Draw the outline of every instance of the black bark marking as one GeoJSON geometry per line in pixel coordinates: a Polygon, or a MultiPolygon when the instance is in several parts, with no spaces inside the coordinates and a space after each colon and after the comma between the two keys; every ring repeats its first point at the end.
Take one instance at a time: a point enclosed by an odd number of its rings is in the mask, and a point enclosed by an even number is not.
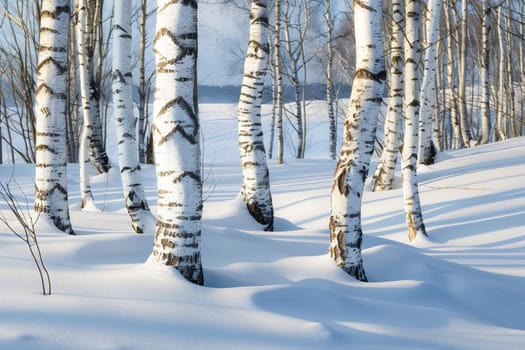
{"type": "Polygon", "coordinates": [[[58,154],[58,152],[48,145],[44,144],[40,144],[42,145],[38,145],[35,147],[35,151],[47,151],[53,154],[58,154]]]}
{"type": "Polygon", "coordinates": [[[175,183],[180,183],[184,177],[188,177],[192,179],[196,182],[199,183],[201,182],[201,178],[199,174],[195,172],[190,172],[186,171],[181,174],[174,179],[173,180],[172,182],[175,183]]]}
{"type": "Polygon", "coordinates": [[[339,167],[343,168],[340,172],[336,179],[337,188],[340,194],[345,195],[343,196],[347,197],[349,193],[348,187],[346,185],[347,175],[348,171],[348,167],[340,165],[342,166],[339,167]]]}
{"type": "Polygon", "coordinates": [[[420,105],[420,101],[416,99],[412,100],[409,104],[408,102],[407,106],[414,107],[419,107],[420,105]]]}
{"type": "Polygon", "coordinates": [[[356,71],[354,75],[354,79],[363,79],[372,80],[381,83],[385,81],[386,79],[386,75],[387,75],[385,70],[383,70],[377,73],[370,72],[369,70],[365,69],[360,69],[356,71]]]}
{"type": "Polygon", "coordinates": [[[170,137],[176,133],[180,133],[182,137],[192,144],[196,144],[197,142],[199,128],[198,127],[198,122],[197,115],[193,111],[191,106],[183,97],[177,97],[170,101],[163,106],[159,112],[157,117],[165,113],[174,106],[177,105],[191,118],[195,125],[192,133],[187,133],[182,126],[178,124],[173,127],[168,133],[164,133],[159,129],[157,125],[152,125],[152,132],[160,136],[159,141],[158,139],[157,144],[161,145],[168,141],[170,137]]]}
{"type": "Polygon", "coordinates": [[[250,40],[248,44],[248,47],[253,49],[255,52],[256,53],[260,50],[264,52],[266,54],[268,54],[270,50],[268,44],[264,44],[254,40],[250,40]]]}
{"type": "Polygon", "coordinates": [[[273,223],[274,219],[272,210],[271,215],[266,216],[264,208],[254,201],[252,200],[245,203],[251,216],[261,225],[265,226],[264,231],[273,232],[273,223]]]}
{"type": "Polygon", "coordinates": [[[37,69],[37,73],[40,73],[40,69],[46,65],[49,64],[53,64],[56,68],[57,69],[59,74],[61,75],[66,73],[67,71],[67,66],[62,64],[52,57],[48,57],[38,64],[37,69]]]}
{"type": "MultiPolygon", "coordinates": [[[[126,82],[126,80],[124,76],[120,71],[120,70],[117,69],[113,71],[112,77],[113,81],[117,81],[123,84],[127,83],[126,82]]],[[[118,90],[116,92],[118,93],[122,90],[118,90]]]]}
{"type": "Polygon", "coordinates": [[[195,9],[199,8],[198,7],[198,2],[195,0],[173,0],[169,2],[166,5],[161,8],[159,8],[158,7],[157,12],[161,12],[165,10],[169,7],[176,4],[180,3],[185,6],[190,6],[195,9]]]}
{"type": "Polygon", "coordinates": [[[377,12],[377,10],[371,7],[359,0],[354,0],[354,6],[357,5],[371,12],[377,12]]]}
{"type": "Polygon", "coordinates": [[[368,282],[368,281],[362,262],[356,265],[344,266],[343,269],[346,272],[351,276],[362,282],[368,282]]]}

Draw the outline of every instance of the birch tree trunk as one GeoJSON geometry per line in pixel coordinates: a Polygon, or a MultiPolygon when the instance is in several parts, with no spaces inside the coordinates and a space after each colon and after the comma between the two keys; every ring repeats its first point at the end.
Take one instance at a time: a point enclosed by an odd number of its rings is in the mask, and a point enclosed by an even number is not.
{"type": "MultiPolygon", "coordinates": [[[[287,75],[294,90],[294,117],[296,121],[295,129],[297,133],[296,158],[299,159],[304,159],[305,139],[305,132],[304,119],[301,102],[301,84],[299,78],[299,74],[300,44],[292,45],[292,42],[300,42],[300,39],[294,38],[293,39],[290,31],[291,23],[291,18],[294,11],[290,11],[290,0],[284,0],[284,11],[283,15],[284,21],[283,26],[285,49],[288,57],[290,70],[287,75]]],[[[301,35],[300,31],[295,35],[301,35]]]]}
{"type": "MultiPolygon", "coordinates": [[[[518,55],[510,55],[511,50],[519,49],[514,44],[514,35],[511,21],[513,13],[517,11],[515,7],[513,11],[511,11],[512,2],[508,0],[505,3],[505,20],[506,42],[507,43],[506,50],[507,54],[506,67],[507,76],[506,93],[506,97],[508,101],[508,114],[507,118],[508,122],[508,131],[507,133],[508,137],[517,137],[521,135],[521,131],[519,126],[519,122],[516,114],[514,81],[513,66],[515,62],[512,57],[518,55]]],[[[521,41],[525,40],[522,36],[521,41]]]]}
{"type": "Polygon", "coordinates": [[[136,118],[133,111],[132,84],[132,58],[131,49],[132,35],[131,20],[132,16],[130,3],[125,0],[115,0],[114,4],[113,35],[113,80],[112,84],[115,125],[118,143],[118,158],[126,208],[132,220],[132,227],[136,233],[142,233],[151,229],[147,226],[151,214],[145,196],[138,154],[138,147],[136,137],[136,118]]]}
{"type": "Polygon", "coordinates": [[[403,69],[404,71],[404,39],[405,25],[404,0],[392,0],[392,24],[390,64],[390,84],[388,105],[388,109],[384,126],[384,147],[373,178],[373,191],[383,191],[392,190],[398,155],[401,141],[403,110],[404,82],[403,69]]]}
{"type": "Polygon", "coordinates": [[[402,176],[406,221],[408,228],[410,241],[414,240],[417,236],[427,236],[423,220],[419,196],[417,177],[417,158],[419,111],[420,107],[419,95],[420,91],[418,65],[421,46],[420,43],[421,13],[421,7],[420,0],[409,0],[405,8],[406,18],[405,65],[405,134],[402,155],[402,176]]]}
{"type": "Polygon", "coordinates": [[[67,47],[70,12],[69,0],[43,0],[40,15],[40,33],[37,72],[37,87],[35,91],[36,136],[35,211],[40,214],[40,218],[48,218],[58,229],[70,234],[74,234],[70,221],[67,191],[67,175],[66,114],[66,97],[67,47]]]}
{"type": "Polygon", "coordinates": [[[499,53],[499,58],[498,62],[499,66],[498,77],[498,99],[495,126],[496,141],[506,140],[508,136],[505,130],[505,116],[507,108],[507,100],[505,95],[506,67],[506,54],[505,56],[506,42],[504,32],[504,25],[503,2],[498,7],[497,12],[499,53]]]}
{"type": "Polygon", "coordinates": [[[81,200],[81,208],[91,207],[95,205],[90,185],[88,148],[91,143],[93,132],[93,126],[92,121],[93,117],[92,110],[92,105],[90,97],[90,84],[89,69],[87,59],[86,41],[90,33],[86,33],[88,12],[87,3],[85,0],[76,0],[76,16],[77,21],[76,25],[77,43],[79,81],[81,97],[81,106],[83,122],[82,127],[79,151],[80,184],[81,200]]]}
{"type": "MultiPolygon", "coordinates": [[[[79,84],[79,68],[75,59],[70,59],[68,63],[67,82],[67,116],[66,120],[67,126],[66,131],[67,135],[68,157],[67,159],[68,163],[79,163],[79,155],[80,147],[79,132],[80,118],[78,98],[79,84]]],[[[69,52],[74,52],[78,51],[77,31],[79,26],[70,24],[69,29],[68,48],[69,52]]]]}
{"type": "Polygon", "coordinates": [[[334,58],[333,39],[333,27],[331,11],[331,0],[325,0],[325,19],[327,30],[327,54],[326,77],[326,95],[329,124],[329,154],[331,159],[335,160],[337,156],[336,152],[337,140],[337,121],[334,110],[333,89],[333,79],[332,75],[334,58]]]}
{"type": "Polygon", "coordinates": [[[154,244],[151,260],[174,267],[188,280],[197,284],[203,284],[203,274],[200,251],[202,204],[202,183],[200,169],[201,154],[200,147],[197,87],[197,14],[198,2],[194,0],[181,2],[169,0],[158,0],[157,5],[157,21],[154,47],[157,77],[154,104],[154,117],[152,128],[158,187],[158,205],[154,244]]]}
{"type": "Polygon", "coordinates": [[[267,58],[269,51],[267,36],[269,0],[253,0],[250,15],[250,35],[244,67],[244,75],[238,109],[239,140],[240,154],[243,177],[243,182],[241,190],[241,195],[252,217],[268,231],[273,231],[273,206],[270,188],[270,181],[263,141],[263,134],[261,122],[261,98],[266,70],[267,58]]]}
{"type": "Polygon", "coordinates": [[[468,0],[461,0],[461,21],[460,25],[461,31],[459,50],[459,89],[458,93],[460,120],[463,143],[466,147],[474,146],[470,130],[470,120],[468,113],[466,102],[466,87],[467,71],[466,67],[467,53],[467,43],[468,7],[468,0]]]}
{"type": "Polygon", "coordinates": [[[89,140],[91,132],[89,128],[82,126],[82,129],[80,137],[79,152],[78,163],[79,161],[79,177],[81,197],[81,208],[95,208],[95,203],[91,189],[90,182],[89,168],[90,164],[89,151],[89,140]]]}
{"type": "Polygon", "coordinates": [[[430,164],[434,163],[434,157],[436,152],[432,138],[432,125],[433,117],[436,107],[436,101],[437,97],[436,84],[437,58],[437,42],[439,34],[439,28],[442,0],[429,0],[425,19],[426,25],[426,46],[424,60],[424,72],[421,87],[420,100],[422,101],[420,115],[421,118],[419,128],[420,135],[419,144],[419,153],[418,155],[419,163],[430,164]]]}
{"type": "MultiPolygon", "coordinates": [[[[520,121],[520,130],[522,137],[525,130],[525,40],[521,40],[519,46],[519,69],[521,73],[520,76],[520,87],[521,97],[520,110],[521,114],[520,121]]],[[[519,34],[521,38],[525,38],[525,3],[522,1],[520,8],[520,25],[519,34]]]]}
{"type": "MultiPolygon", "coordinates": [[[[270,55],[272,56],[272,60],[270,66],[272,74],[272,114],[270,124],[270,134],[268,142],[267,155],[268,159],[273,159],[274,149],[275,134],[277,111],[278,107],[277,106],[277,78],[275,70],[275,53],[276,52],[272,51],[272,47],[270,47],[270,55]]],[[[273,49],[275,51],[275,46],[274,44],[273,49]]]]}
{"type": "MultiPolygon", "coordinates": [[[[111,166],[104,146],[103,137],[103,127],[100,114],[100,99],[101,95],[100,86],[100,80],[101,72],[95,73],[95,47],[98,40],[100,48],[101,35],[99,33],[102,29],[102,10],[103,0],[86,0],[87,16],[86,24],[83,29],[84,33],[84,41],[86,48],[87,59],[86,62],[89,80],[90,119],[91,133],[89,141],[89,156],[93,167],[99,175],[108,172],[111,166]]],[[[99,51],[99,60],[101,60],[101,54],[99,51]]]]}
{"type": "Polygon", "coordinates": [[[356,42],[356,69],[348,111],[344,124],[343,141],[338,162],[335,171],[331,195],[331,215],[329,224],[330,236],[329,254],[342,269],[355,278],[362,281],[367,281],[361,253],[362,232],[361,221],[361,205],[364,183],[368,172],[370,160],[374,147],[375,135],[378,116],[383,97],[386,74],[384,63],[384,51],[382,33],[382,0],[365,0],[354,3],[354,19],[356,42]]]}
{"type": "Polygon", "coordinates": [[[283,128],[283,88],[281,64],[282,64],[281,53],[281,1],[275,1],[275,27],[274,50],[274,68],[276,79],[276,114],[277,138],[277,164],[282,164],[283,162],[284,145],[283,128]]]}
{"type": "Polygon", "coordinates": [[[436,43],[438,54],[438,61],[436,67],[436,90],[437,98],[436,109],[434,113],[433,134],[433,141],[437,151],[442,151],[447,148],[447,138],[446,115],[446,95],[444,71],[444,66],[443,35],[441,33],[436,43]]]}
{"type": "Polygon", "coordinates": [[[138,115],[138,142],[139,162],[144,163],[146,159],[145,155],[146,151],[145,138],[146,102],[147,104],[146,95],[145,63],[146,35],[147,0],[141,0],[140,34],[139,49],[139,92],[138,115]]]}
{"type": "Polygon", "coordinates": [[[458,102],[456,98],[456,79],[454,73],[456,69],[454,62],[456,58],[454,42],[455,36],[451,33],[455,24],[453,21],[453,17],[450,12],[451,12],[450,7],[454,5],[456,1],[448,0],[447,7],[445,10],[445,18],[447,37],[447,75],[449,94],[450,114],[450,118],[453,129],[453,147],[457,149],[461,148],[462,144],[461,126],[458,111],[458,102]]]}
{"type": "Polygon", "coordinates": [[[482,37],[482,47],[481,74],[481,119],[482,121],[481,134],[478,144],[487,144],[490,138],[491,124],[490,92],[490,66],[491,46],[490,42],[491,22],[491,7],[489,3],[490,0],[483,0],[482,37]]]}

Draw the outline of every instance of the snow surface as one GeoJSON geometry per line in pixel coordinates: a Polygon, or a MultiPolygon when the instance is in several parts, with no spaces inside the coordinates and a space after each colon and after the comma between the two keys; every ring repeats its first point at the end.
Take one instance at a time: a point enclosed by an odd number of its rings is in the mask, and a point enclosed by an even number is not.
{"type": "MultiPolygon", "coordinates": [[[[441,154],[437,164],[420,168],[419,179],[424,218],[430,236],[409,245],[404,220],[401,189],[380,193],[365,192],[363,213],[364,243],[363,257],[369,283],[356,282],[333,264],[327,255],[328,241],[329,194],[335,162],[328,159],[328,122],[323,116],[323,105],[319,102],[309,105],[307,160],[294,161],[287,150],[287,163],[281,166],[269,161],[276,218],[275,232],[264,232],[250,220],[237,195],[241,179],[236,138],[235,105],[202,105],[201,110],[205,158],[205,199],[202,254],[206,287],[186,283],[173,269],[147,262],[152,246],[153,234],[134,235],[123,203],[118,171],[91,177],[97,207],[79,211],[78,165],[69,165],[69,186],[72,222],[78,236],[67,236],[41,226],[40,244],[51,275],[53,295],[41,296],[38,277],[25,244],[0,225],[0,349],[397,349],[524,349],[525,341],[525,138],[441,154]]],[[[15,178],[21,189],[14,188],[18,199],[24,201],[23,192],[32,200],[34,173],[33,165],[0,166],[1,181],[15,178]]],[[[154,211],[156,194],[154,168],[145,165],[145,189],[154,211]]],[[[12,219],[4,202],[0,204],[1,212],[12,219]]],[[[265,106],[265,119],[270,108],[265,106]]]]}

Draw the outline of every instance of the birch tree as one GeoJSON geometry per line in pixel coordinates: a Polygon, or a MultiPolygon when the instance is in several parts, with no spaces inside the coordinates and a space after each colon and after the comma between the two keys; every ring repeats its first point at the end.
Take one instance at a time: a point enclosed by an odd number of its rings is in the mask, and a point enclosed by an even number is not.
{"type": "Polygon", "coordinates": [[[507,57],[505,50],[506,46],[506,38],[504,34],[505,25],[504,22],[504,7],[502,2],[497,9],[497,32],[499,45],[498,70],[498,89],[497,94],[498,98],[497,103],[497,107],[495,123],[495,129],[496,141],[506,140],[508,135],[506,132],[505,127],[505,115],[507,111],[507,100],[505,96],[506,68],[505,64],[507,57]]]}
{"type": "Polygon", "coordinates": [[[367,176],[371,156],[374,149],[375,134],[377,125],[377,120],[383,97],[386,74],[384,63],[384,53],[382,33],[382,0],[363,0],[355,3],[354,16],[356,43],[356,70],[347,114],[344,124],[343,141],[338,162],[335,171],[331,194],[330,241],[329,254],[342,269],[355,278],[362,281],[367,280],[363,264],[361,252],[362,233],[361,218],[361,205],[364,183],[367,176]]]}
{"type": "Polygon", "coordinates": [[[406,222],[408,227],[410,241],[414,240],[417,236],[425,236],[427,235],[423,221],[419,196],[417,177],[417,163],[418,129],[420,104],[419,95],[420,89],[419,80],[419,71],[418,66],[420,51],[421,5],[419,0],[408,0],[405,9],[406,21],[405,60],[405,95],[404,99],[405,111],[405,134],[402,155],[402,178],[405,207],[406,222]]]}
{"type": "MultiPolygon", "coordinates": [[[[85,63],[83,69],[85,69],[88,88],[89,114],[84,114],[84,120],[89,117],[89,122],[88,127],[90,127],[88,143],[88,151],[90,160],[93,167],[99,174],[107,172],[110,168],[109,160],[103,142],[102,124],[100,116],[100,102],[101,92],[99,79],[101,74],[95,66],[95,54],[97,42],[101,40],[101,21],[103,0],[76,0],[83,3],[83,12],[80,12],[84,17],[79,36],[77,41],[83,43],[85,55],[85,63]]],[[[99,50],[99,56],[101,56],[100,49],[99,50]]]]}
{"type": "Polygon", "coordinates": [[[147,88],[146,79],[145,58],[147,34],[146,28],[147,10],[147,0],[141,0],[140,21],[139,57],[138,66],[139,64],[139,91],[138,114],[138,137],[139,163],[145,163],[146,159],[146,150],[145,137],[146,129],[145,125],[147,117],[147,88]]]}
{"type": "Polygon", "coordinates": [[[418,157],[419,163],[426,164],[430,164],[434,162],[435,150],[432,139],[432,127],[433,115],[437,107],[436,105],[437,95],[436,87],[437,53],[437,44],[439,33],[440,16],[442,4],[442,0],[429,0],[425,18],[426,28],[426,45],[424,57],[423,77],[421,85],[420,99],[421,103],[419,130],[420,135],[419,140],[419,150],[418,157]]]}
{"type": "Polygon", "coordinates": [[[200,167],[200,129],[198,113],[197,82],[197,0],[188,0],[183,2],[168,0],[158,0],[156,10],[157,20],[154,47],[156,62],[156,85],[154,101],[154,119],[152,125],[156,170],[158,186],[157,217],[153,250],[151,259],[159,263],[175,267],[188,281],[203,285],[203,274],[200,251],[202,204],[202,185],[200,167]]]}
{"type": "Polygon", "coordinates": [[[472,139],[470,128],[470,119],[468,115],[466,100],[466,91],[467,69],[466,67],[467,63],[467,51],[468,47],[467,38],[468,14],[468,0],[461,0],[461,21],[460,26],[461,30],[459,50],[459,86],[458,93],[460,120],[463,143],[467,148],[475,145],[475,143],[472,139]]]}
{"type": "Polygon", "coordinates": [[[90,33],[86,33],[88,12],[87,4],[86,0],[76,0],[76,11],[75,16],[77,21],[75,26],[76,28],[76,48],[78,55],[78,68],[81,99],[81,106],[83,122],[82,127],[79,151],[79,161],[81,204],[81,208],[85,208],[94,205],[94,199],[91,190],[89,172],[89,146],[91,142],[93,134],[93,126],[92,101],[90,97],[90,79],[88,63],[88,53],[86,47],[86,42],[90,33]]]}
{"type": "Polygon", "coordinates": [[[266,160],[261,119],[261,100],[269,50],[267,35],[268,25],[269,0],[252,0],[250,16],[250,33],[244,67],[244,74],[238,108],[239,143],[243,180],[241,195],[251,216],[268,231],[273,231],[273,206],[271,194],[269,172],[266,160]]]}
{"type": "Polygon", "coordinates": [[[461,128],[461,124],[459,119],[457,95],[456,94],[456,78],[455,74],[456,68],[455,62],[456,58],[456,52],[454,43],[456,37],[453,33],[453,28],[455,25],[452,13],[451,6],[454,6],[455,1],[447,0],[447,9],[445,9],[445,20],[447,36],[447,76],[449,96],[450,113],[450,117],[453,130],[453,147],[457,149],[461,148],[462,143],[461,128]]]}
{"type": "Polygon", "coordinates": [[[45,218],[51,221],[58,229],[70,234],[74,234],[70,221],[67,192],[67,170],[66,163],[67,159],[66,132],[66,87],[68,30],[70,14],[70,0],[43,0],[41,8],[40,36],[39,43],[37,72],[37,87],[35,91],[36,135],[35,207],[35,211],[40,214],[40,219],[45,218]]]}
{"type": "Polygon", "coordinates": [[[392,0],[392,27],[390,55],[390,84],[388,105],[388,109],[384,126],[384,147],[373,178],[373,191],[384,191],[392,189],[394,180],[397,161],[401,143],[402,123],[402,119],[404,111],[403,101],[404,91],[404,41],[405,25],[404,0],[392,0]]]}
{"type": "Polygon", "coordinates": [[[489,140],[490,136],[491,122],[490,93],[490,66],[491,46],[490,42],[491,22],[491,11],[490,0],[483,0],[483,5],[482,12],[483,10],[482,25],[482,46],[481,69],[481,82],[480,82],[482,91],[481,94],[481,117],[482,123],[481,134],[478,144],[486,144],[489,140]]]}
{"type": "Polygon", "coordinates": [[[127,0],[115,0],[114,5],[113,40],[113,81],[112,85],[114,109],[114,115],[118,144],[118,158],[126,208],[132,220],[132,226],[135,232],[142,233],[149,229],[147,226],[150,213],[143,187],[136,135],[136,118],[133,111],[132,84],[132,66],[131,43],[132,39],[131,18],[131,7],[127,0]]]}
{"type": "Polygon", "coordinates": [[[325,11],[324,15],[325,19],[327,34],[327,52],[326,75],[326,94],[327,108],[329,123],[329,154],[331,159],[335,160],[337,156],[336,152],[337,140],[337,119],[334,111],[333,88],[333,79],[332,75],[334,60],[333,35],[333,24],[331,12],[331,0],[325,0],[325,11]]]}
{"type": "MultiPolygon", "coordinates": [[[[282,62],[281,55],[281,2],[276,0],[275,7],[275,20],[274,43],[274,54],[273,61],[275,89],[274,108],[274,119],[276,123],[277,133],[277,164],[282,164],[283,162],[284,145],[283,128],[283,86],[281,66],[282,62]]],[[[272,144],[274,138],[271,136],[272,144]]],[[[272,153],[270,150],[270,159],[272,153]]],[[[273,133],[274,128],[272,128],[273,133]]]]}

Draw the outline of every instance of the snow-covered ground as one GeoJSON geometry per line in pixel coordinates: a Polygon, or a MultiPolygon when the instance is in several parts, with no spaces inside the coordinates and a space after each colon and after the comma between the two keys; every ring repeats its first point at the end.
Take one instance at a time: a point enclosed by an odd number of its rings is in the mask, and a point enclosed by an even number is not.
{"type": "MultiPolygon", "coordinates": [[[[429,238],[409,245],[404,220],[401,189],[380,193],[365,192],[363,213],[364,237],[364,262],[370,283],[361,283],[347,276],[327,257],[328,239],[329,195],[335,162],[327,160],[327,122],[323,117],[322,103],[310,104],[307,160],[295,161],[286,152],[287,162],[281,167],[270,161],[271,180],[276,216],[275,232],[262,232],[253,224],[237,198],[241,176],[238,159],[234,107],[230,105],[203,105],[201,112],[205,158],[205,205],[203,223],[203,259],[206,287],[189,284],[171,269],[145,263],[152,248],[153,234],[135,235],[123,206],[118,172],[91,177],[99,211],[79,211],[78,166],[70,165],[69,186],[72,221],[78,236],[68,236],[50,231],[39,234],[41,247],[52,278],[53,295],[42,297],[37,274],[24,243],[0,225],[0,349],[368,349],[525,349],[525,138],[441,154],[437,164],[421,168],[419,175],[421,197],[429,238]]],[[[4,182],[13,176],[19,185],[18,198],[23,199],[21,192],[32,198],[34,168],[30,165],[0,166],[0,179],[4,182]]],[[[146,165],[144,175],[149,200],[155,211],[155,181],[153,167],[146,165]]],[[[2,212],[11,218],[4,203],[0,203],[2,212]]]]}

